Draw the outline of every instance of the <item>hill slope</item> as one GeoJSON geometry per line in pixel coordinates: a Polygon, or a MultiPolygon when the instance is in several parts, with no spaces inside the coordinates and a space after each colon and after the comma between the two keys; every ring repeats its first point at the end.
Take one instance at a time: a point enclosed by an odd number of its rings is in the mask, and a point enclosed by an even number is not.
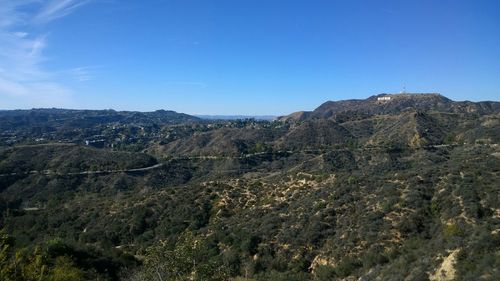
{"type": "MultiPolygon", "coordinates": [[[[81,144],[47,143],[35,145],[28,143],[0,147],[0,223],[17,241],[18,247],[40,245],[46,249],[48,258],[67,255],[88,279],[139,280],[167,277],[174,271],[184,277],[212,280],[353,280],[452,280],[495,280],[500,272],[500,111],[496,102],[455,102],[438,95],[417,96],[391,96],[391,100],[378,100],[377,95],[366,100],[325,103],[314,112],[272,122],[249,120],[162,124],[150,131],[130,128],[112,134],[98,125],[89,127],[93,133],[125,139],[137,139],[133,146],[116,146],[97,149],[81,144]],[[54,237],[59,241],[54,251],[54,237]]],[[[29,130],[28,139],[39,137],[38,132],[29,130]]]]}

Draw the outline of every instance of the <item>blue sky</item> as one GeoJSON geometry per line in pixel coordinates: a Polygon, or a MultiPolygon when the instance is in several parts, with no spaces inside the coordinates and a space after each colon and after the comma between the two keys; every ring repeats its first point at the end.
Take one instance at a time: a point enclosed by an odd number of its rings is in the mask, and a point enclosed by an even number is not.
{"type": "Polygon", "coordinates": [[[301,110],[312,110],[324,101],[366,97],[383,92],[398,92],[405,86],[410,92],[437,92],[456,100],[500,100],[500,0],[414,0],[347,1],[319,0],[6,0],[0,0],[0,109],[53,107],[130,110],[170,109],[193,114],[264,114],[279,115],[301,110]]]}

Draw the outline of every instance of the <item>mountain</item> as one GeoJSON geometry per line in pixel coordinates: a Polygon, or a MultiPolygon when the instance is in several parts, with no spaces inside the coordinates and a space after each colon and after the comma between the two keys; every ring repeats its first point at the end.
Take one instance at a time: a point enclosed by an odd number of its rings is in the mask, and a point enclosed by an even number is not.
{"type": "Polygon", "coordinates": [[[217,129],[203,130],[154,147],[158,154],[209,155],[217,154],[234,155],[247,154],[265,148],[278,150],[328,149],[355,145],[361,147],[420,147],[433,145],[474,142],[479,139],[488,143],[499,143],[499,135],[495,130],[500,110],[500,102],[455,102],[437,94],[422,94],[406,95],[384,95],[371,97],[365,100],[353,100],[325,103],[312,112],[299,112],[280,118],[275,122],[269,123],[241,122],[239,127],[225,127],[217,129]],[[377,100],[381,97],[391,97],[391,100],[377,100]]]}
{"type": "Polygon", "coordinates": [[[383,94],[372,96],[363,100],[330,101],[326,102],[311,112],[293,113],[292,115],[281,117],[281,120],[296,119],[296,115],[308,115],[305,119],[316,118],[345,118],[346,116],[350,118],[357,118],[356,116],[374,115],[399,113],[408,108],[420,111],[432,111],[452,113],[467,113],[488,114],[497,113],[500,109],[500,103],[487,101],[485,102],[468,102],[470,101],[456,102],[451,100],[439,94],[429,93],[431,94],[412,94],[407,93],[403,94],[383,94]]]}
{"type": "MultiPolygon", "coordinates": [[[[436,94],[383,94],[363,100],[327,102],[311,112],[301,112],[273,121],[251,120],[199,121],[188,116],[170,122],[165,113],[82,112],[82,119],[91,119],[79,128],[78,123],[50,118],[27,122],[18,127],[10,125],[11,132],[2,131],[0,137],[0,223],[4,229],[0,242],[12,249],[2,263],[33,268],[37,259],[48,268],[54,268],[66,258],[65,269],[80,273],[89,280],[168,280],[174,274],[180,278],[202,280],[496,280],[500,269],[500,173],[500,110],[498,102],[457,102],[436,94]],[[38,129],[47,124],[65,124],[53,130],[38,129]]],[[[71,110],[65,115],[76,121],[80,116],[71,110]]],[[[7,111],[0,114],[15,115],[20,113],[7,111]]]]}
{"type": "Polygon", "coordinates": [[[309,118],[310,117],[312,112],[304,111],[298,111],[300,112],[295,112],[289,115],[285,116],[278,117],[279,120],[284,121],[303,121],[309,118]]]}
{"type": "Polygon", "coordinates": [[[190,124],[200,122],[200,118],[172,111],[159,110],[152,112],[145,112],[102,110],[85,110],[57,109],[10,110],[0,111],[0,144],[7,145],[30,142],[49,142],[53,141],[91,144],[95,146],[102,146],[113,147],[117,145],[121,146],[125,145],[129,146],[139,141],[136,137],[129,138],[131,131],[140,131],[142,141],[160,136],[159,128],[168,125],[190,124]]]}
{"type": "Polygon", "coordinates": [[[79,127],[87,127],[117,123],[124,124],[149,124],[153,123],[164,124],[171,124],[200,121],[199,118],[185,114],[172,111],[159,110],[152,112],[117,111],[111,110],[91,110],[51,109],[45,109],[20,110],[8,110],[0,111],[0,130],[9,130],[14,128],[25,127],[27,128],[36,126],[53,127],[55,128],[72,126],[79,127]]]}

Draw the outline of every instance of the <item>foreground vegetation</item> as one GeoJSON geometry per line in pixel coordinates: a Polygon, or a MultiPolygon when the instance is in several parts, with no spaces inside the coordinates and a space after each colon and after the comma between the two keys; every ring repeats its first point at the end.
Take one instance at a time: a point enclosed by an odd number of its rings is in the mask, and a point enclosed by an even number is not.
{"type": "Polygon", "coordinates": [[[159,125],[158,130],[166,133],[162,137],[139,141],[133,146],[95,148],[82,144],[43,143],[35,145],[28,140],[24,143],[3,147],[0,151],[0,209],[1,215],[0,280],[327,280],[496,280],[500,266],[500,190],[499,112],[486,112],[486,106],[484,112],[464,113],[396,108],[394,112],[343,112],[311,119],[268,122],[240,121],[159,125]],[[135,170],[149,165],[155,169],[135,170]],[[84,171],[102,171],[98,173],[80,173],[84,171]]]}

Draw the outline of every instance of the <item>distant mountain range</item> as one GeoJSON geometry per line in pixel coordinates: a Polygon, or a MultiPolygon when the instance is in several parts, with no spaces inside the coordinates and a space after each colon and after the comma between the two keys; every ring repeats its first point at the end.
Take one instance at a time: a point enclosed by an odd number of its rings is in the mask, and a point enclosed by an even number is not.
{"type": "Polygon", "coordinates": [[[104,110],[80,110],[68,109],[46,108],[41,109],[21,110],[6,110],[0,111],[0,129],[17,128],[24,126],[39,126],[62,127],[67,126],[90,127],[97,125],[116,124],[171,124],[200,121],[200,118],[185,114],[173,111],[161,110],[150,112],[126,111],[104,110]]]}
{"type": "Polygon", "coordinates": [[[489,114],[500,111],[500,102],[492,101],[473,102],[467,101],[453,101],[439,94],[433,93],[384,94],[375,95],[365,99],[359,99],[336,101],[327,101],[312,111],[300,111],[284,116],[262,115],[190,115],[168,110],[159,110],[151,112],[104,110],[82,110],[47,108],[24,110],[0,110],[0,124],[9,125],[35,124],[42,121],[45,125],[53,123],[79,122],[79,125],[86,125],[112,123],[149,123],[170,124],[201,121],[202,120],[242,120],[249,119],[269,121],[277,120],[282,121],[303,121],[308,119],[329,118],[337,119],[347,115],[351,118],[357,118],[361,115],[366,116],[376,114],[393,114],[409,108],[421,111],[429,111],[455,113],[466,113],[489,114]]]}
{"type": "Polygon", "coordinates": [[[79,126],[90,126],[116,123],[125,124],[150,124],[154,123],[159,124],[171,124],[191,122],[196,122],[204,120],[219,120],[223,121],[252,119],[262,121],[271,121],[276,119],[276,116],[264,115],[190,115],[168,110],[159,110],[151,112],[126,111],[104,110],[80,110],[68,109],[46,108],[22,110],[0,110],[0,129],[4,129],[13,126],[32,126],[37,124],[47,126],[61,126],[71,124],[76,124],[79,126]]]}

